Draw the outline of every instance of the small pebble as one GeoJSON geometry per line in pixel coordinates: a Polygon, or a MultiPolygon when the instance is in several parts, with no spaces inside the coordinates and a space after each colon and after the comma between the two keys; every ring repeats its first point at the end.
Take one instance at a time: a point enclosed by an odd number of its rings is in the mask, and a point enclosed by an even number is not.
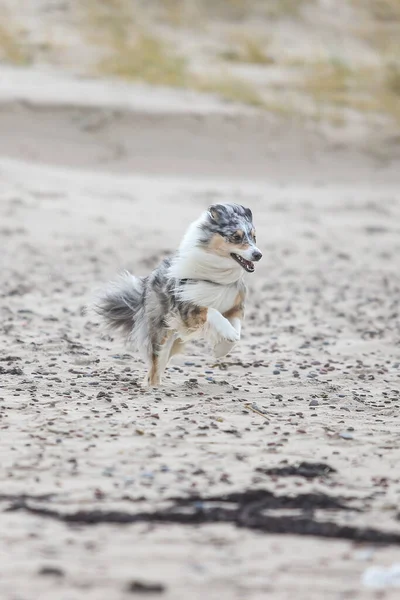
{"type": "Polygon", "coordinates": [[[47,576],[64,577],[65,575],[64,571],[61,569],[57,567],[53,566],[44,566],[39,570],[38,574],[41,575],[47,576]]]}

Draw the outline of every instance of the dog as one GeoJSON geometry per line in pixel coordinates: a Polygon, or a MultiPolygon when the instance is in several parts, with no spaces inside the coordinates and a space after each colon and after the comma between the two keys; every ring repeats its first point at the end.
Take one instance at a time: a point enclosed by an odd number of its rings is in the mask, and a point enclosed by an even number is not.
{"type": "Polygon", "coordinates": [[[255,271],[255,263],[263,257],[256,245],[256,233],[251,210],[239,204],[213,204],[194,222],[189,226],[175,255],[164,260],[148,277],[137,277],[126,272],[115,282],[108,285],[98,298],[94,308],[111,329],[119,330],[133,347],[141,352],[149,367],[144,382],[145,386],[158,386],[161,382],[161,377],[171,357],[184,351],[185,343],[194,338],[203,337],[212,345],[216,359],[228,354],[240,338],[246,298],[246,275],[255,271]]]}

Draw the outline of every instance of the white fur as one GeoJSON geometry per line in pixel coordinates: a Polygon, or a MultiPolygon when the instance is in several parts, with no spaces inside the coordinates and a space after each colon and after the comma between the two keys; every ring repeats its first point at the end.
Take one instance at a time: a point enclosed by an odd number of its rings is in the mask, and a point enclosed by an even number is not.
{"type": "MultiPolygon", "coordinates": [[[[214,348],[214,352],[217,357],[226,355],[240,338],[241,325],[240,320],[236,318],[230,321],[221,314],[232,308],[240,288],[245,287],[244,280],[247,274],[240,265],[233,261],[231,257],[220,257],[198,246],[201,225],[208,216],[205,212],[201,217],[190,225],[180,245],[178,252],[169,269],[169,276],[179,279],[190,279],[179,291],[179,296],[182,301],[190,302],[208,308],[208,315],[207,322],[202,331],[188,332],[183,323],[176,319],[170,323],[170,327],[176,330],[184,341],[203,335],[214,348]]],[[[249,261],[255,248],[237,252],[249,261]]]]}
{"type": "Polygon", "coordinates": [[[216,342],[222,340],[226,340],[232,342],[236,342],[239,340],[240,336],[236,329],[232,325],[219,311],[213,308],[208,308],[207,320],[205,328],[205,333],[207,337],[216,342]]]}
{"type": "Polygon", "coordinates": [[[177,254],[169,270],[170,276],[180,279],[189,278],[206,280],[221,284],[229,285],[237,282],[243,278],[245,274],[243,268],[229,257],[221,257],[206,251],[206,250],[197,246],[200,232],[199,227],[205,218],[205,213],[200,218],[190,225],[181,243],[177,254]]]}
{"type": "Polygon", "coordinates": [[[250,261],[254,260],[253,257],[253,253],[259,251],[257,247],[253,245],[249,246],[246,250],[243,250],[239,248],[235,249],[235,253],[240,256],[244,258],[246,260],[250,261]]]}
{"type": "Polygon", "coordinates": [[[221,257],[206,251],[201,248],[194,248],[190,250],[180,250],[173,261],[169,272],[172,277],[182,279],[186,278],[201,279],[227,285],[237,282],[244,277],[245,273],[243,269],[239,264],[234,262],[231,257],[221,257]]]}
{"type": "MultiPolygon", "coordinates": [[[[235,342],[229,341],[225,339],[218,342],[214,345],[214,355],[217,359],[227,355],[231,351],[235,345],[235,342]]],[[[241,322],[239,318],[235,317],[229,320],[232,326],[236,331],[238,335],[238,340],[240,339],[241,329],[241,322]]]]}
{"type": "Polygon", "coordinates": [[[208,281],[199,281],[193,282],[189,281],[182,289],[179,293],[180,300],[191,302],[200,306],[208,307],[216,309],[222,313],[227,311],[233,306],[238,293],[238,285],[220,285],[211,283],[208,281]]]}

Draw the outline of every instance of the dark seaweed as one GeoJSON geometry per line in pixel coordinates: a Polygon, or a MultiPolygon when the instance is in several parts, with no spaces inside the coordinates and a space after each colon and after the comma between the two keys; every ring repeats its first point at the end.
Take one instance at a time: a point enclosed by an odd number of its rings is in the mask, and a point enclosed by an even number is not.
{"type": "Polygon", "coordinates": [[[68,524],[95,525],[106,523],[123,525],[137,523],[196,525],[215,523],[227,523],[265,533],[298,535],[340,539],[371,543],[400,545],[400,533],[385,531],[373,528],[356,527],[335,523],[326,516],[324,520],[314,517],[315,510],[336,511],[358,511],[351,503],[351,499],[338,498],[324,494],[313,493],[288,496],[278,496],[267,490],[257,489],[217,496],[184,498],[175,498],[170,508],[158,511],[133,513],[121,511],[82,510],[66,513],[44,507],[33,506],[23,499],[12,504],[7,511],[21,511],[40,516],[57,520],[68,524]],[[292,510],[301,511],[298,515],[267,514],[273,510],[292,510]]]}

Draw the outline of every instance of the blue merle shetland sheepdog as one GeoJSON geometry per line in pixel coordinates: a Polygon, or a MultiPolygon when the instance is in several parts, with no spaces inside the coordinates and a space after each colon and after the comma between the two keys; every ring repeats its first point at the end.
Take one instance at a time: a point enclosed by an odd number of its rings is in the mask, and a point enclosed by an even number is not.
{"type": "Polygon", "coordinates": [[[240,338],[246,295],[246,275],[255,271],[254,262],[259,261],[262,255],[256,244],[256,236],[251,210],[238,204],[214,204],[190,225],[175,255],[164,260],[148,277],[137,277],[126,272],[115,282],[108,285],[98,298],[95,309],[109,327],[121,332],[133,348],[141,352],[149,365],[145,385],[156,386],[160,384],[162,375],[171,357],[184,351],[185,342],[196,337],[203,337],[210,343],[217,358],[227,355],[240,338]]]}

